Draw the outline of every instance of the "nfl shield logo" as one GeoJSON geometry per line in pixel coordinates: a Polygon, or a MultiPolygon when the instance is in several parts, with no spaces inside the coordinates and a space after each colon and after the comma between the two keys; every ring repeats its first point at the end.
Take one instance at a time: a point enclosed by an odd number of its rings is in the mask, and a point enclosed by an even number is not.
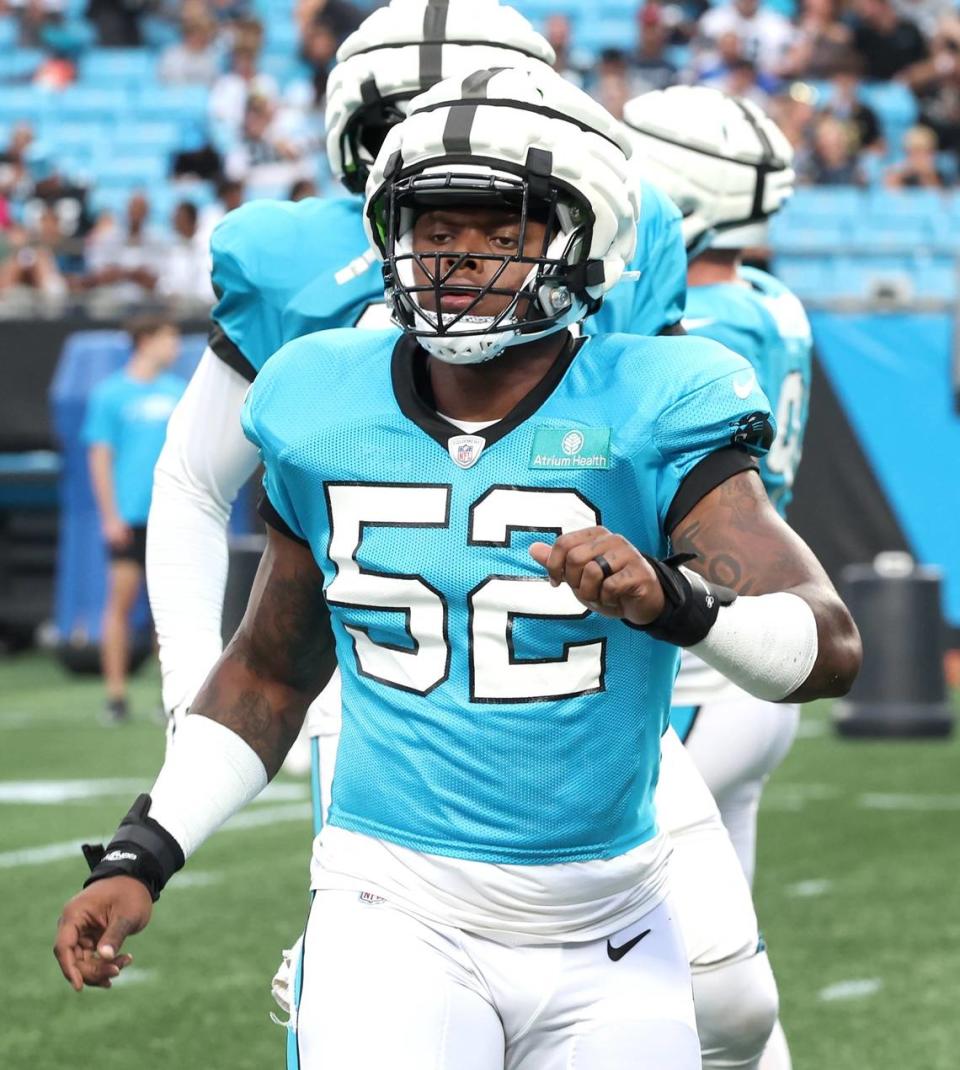
{"type": "Polygon", "coordinates": [[[468,469],[476,463],[486,443],[484,438],[476,435],[463,435],[451,437],[448,441],[448,451],[454,463],[462,469],[468,469]]]}

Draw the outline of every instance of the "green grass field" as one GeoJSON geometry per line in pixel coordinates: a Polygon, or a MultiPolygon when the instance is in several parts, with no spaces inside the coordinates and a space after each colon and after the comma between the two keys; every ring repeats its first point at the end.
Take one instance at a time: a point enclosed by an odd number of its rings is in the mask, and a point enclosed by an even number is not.
{"type": "MultiPolygon", "coordinates": [[[[69,678],[46,657],[29,656],[0,663],[0,945],[3,967],[0,1066],[3,1070],[120,1070],[132,1066],[148,1070],[256,1070],[283,1067],[284,1032],[270,1021],[269,982],[281,949],[296,938],[305,911],[309,824],[306,782],[284,780],[202,850],[165,893],[148,932],[128,942],[136,961],[113,990],[73,993],[62,979],[51,952],[56,919],[63,902],[78,888],[85,869],[75,841],[108,837],[136,792],[147,788],[162,754],[162,732],[150,714],[157,702],[157,671],[146,671],[136,680],[134,723],[110,729],[99,724],[101,694],[98,681],[69,678]]],[[[762,816],[757,901],[781,987],[783,1015],[797,1070],[954,1070],[960,1063],[960,909],[960,744],[872,744],[841,742],[831,734],[823,707],[806,711],[801,738],[767,790],[762,816]]]]}

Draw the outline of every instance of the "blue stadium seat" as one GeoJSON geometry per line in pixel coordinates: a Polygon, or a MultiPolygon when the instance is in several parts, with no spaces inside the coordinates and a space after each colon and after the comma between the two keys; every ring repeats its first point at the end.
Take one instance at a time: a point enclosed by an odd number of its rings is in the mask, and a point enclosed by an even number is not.
{"type": "Polygon", "coordinates": [[[156,57],[146,48],[94,48],[82,57],[79,66],[79,82],[84,86],[110,88],[120,85],[141,85],[155,80],[156,57]]]}
{"type": "Polygon", "coordinates": [[[182,124],[190,120],[205,119],[208,105],[208,90],[202,86],[170,86],[154,85],[144,88],[136,101],[135,111],[139,118],[148,121],[168,121],[182,124]]]}
{"type": "Polygon", "coordinates": [[[916,294],[921,297],[951,300],[957,298],[958,288],[957,266],[953,257],[940,256],[929,258],[920,258],[912,271],[916,294]]]}
{"type": "Polygon", "coordinates": [[[75,121],[46,123],[42,126],[40,135],[45,142],[65,150],[72,150],[78,148],[86,148],[91,152],[104,148],[109,135],[110,126],[105,123],[75,121]]]}
{"type": "Polygon", "coordinates": [[[132,110],[130,97],[123,88],[90,88],[78,85],[70,88],[58,98],[56,108],[58,119],[98,119],[114,120],[128,113],[132,110]]]}
{"type": "Polygon", "coordinates": [[[799,187],[781,214],[793,216],[815,216],[836,218],[857,216],[862,210],[864,194],[856,188],[839,186],[799,187]]]}
{"type": "Polygon", "coordinates": [[[26,48],[5,48],[0,45],[0,81],[12,82],[29,79],[45,57],[41,50],[26,48]]]}
{"type": "Polygon", "coordinates": [[[802,251],[839,251],[845,248],[850,239],[849,219],[845,216],[798,215],[787,209],[774,217],[770,224],[770,238],[772,246],[779,252],[802,251]]]}
{"type": "Polygon", "coordinates": [[[908,253],[920,248],[929,248],[934,244],[936,233],[933,222],[928,215],[901,212],[887,215],[867,215],[857,218],[854,226],[853,241],[858,249],[867,250],[891,249],[908,253]]]}
{"type": "Polygon", "coordinates": [[[124,187],[116,187],[97,185],[91,190],[89,198],[90,207],[95,216],[105,212],[109,212],[120,219],[124,216],[129,195],[129,190],[124,187]]]}
{"type": "Polygon", "coordinates": [[[941,191],[933,189],[911,189],[895,190],[879,188],[870,191],[866,196],[866,210],[869,216],[879,218],[894,216],[923,217],[934,219],[940,218],[944,215],[947,208],[945,195],[941,191]]]}
{"type": "Polygon", "coordinates": [[[775,274],[802,299],[814,299],[828,297],[833,294],[834,282],[833,258],[825,257],[793,257],[784,255],[776,257],[773,265],[775,274]]]}
{"type": "Polygon", "coordinates": [[[575,37],[577,46],[593,53],[598,53],[605,49],[633,50],[637,35],[636,19],[630,17],[623,18],[597,18],[581,19],[578,23],[575,37]]]}
{"type": "Polygon", "coordinates": [[[98,184],[131,188],[136,187],[151,188],[165,181],[169,168],[169,163],[165,158],[152,156],[137,158],[115,157],[97,161],[94,168],[95,177],[98,184]]]}
{"type": "Polygon", "coordinates": [[[16,20],[11,16],[0,17],[0,49],[13,49],[17,46],[18,30],[16,20]]]}
{"type": "Polygon", "coordinates": [[[52,115],[61,98],[50,91],[36,86],[4,88],[0,95],[0,120],[14,123],[24,121],[37,124],[45,117],[52,115]]]}
{"type": "Polygon", "coordinates": [[[905,295],[915,291],[914,271],[915,267],[914,258],[910,255],[867,255],[838,258],[835,265],[834,296],[865,299],[875,293],[876,286],[883,282],[902,287],[905,295]]]}
{"type": "Polygon", "coordinates": [[[120,123],[110,131],[110,136],[116,151],[120,153],[135,147],[166,154],[179,146],[182,135],[181,125],[177,122],[165,121],[145,122],[141,121],[120,123]]]}

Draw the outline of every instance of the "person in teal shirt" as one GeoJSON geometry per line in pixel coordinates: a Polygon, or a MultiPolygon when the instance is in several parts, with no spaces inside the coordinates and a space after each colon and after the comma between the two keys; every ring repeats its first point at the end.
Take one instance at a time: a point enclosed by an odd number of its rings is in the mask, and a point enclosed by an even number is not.
{"type": "Polygon", "coordinates": [[[107,688],[107,715],[112,722],[128,719],[126,681],[130,628],[129,619],[144,582],[147,519],[150,503],[154,468],[164,443],[168,420],[185,388],[186,380],[167,371],[179,355],[179,332],[171,322],[153,317],[142,317],[130,325],[133,353],[125,366],[101,382],[91,393],[82,436],[88,448],[91,482],[110,559],[108,595],[104,613],[101,641],[102,666],[107,688]]]}

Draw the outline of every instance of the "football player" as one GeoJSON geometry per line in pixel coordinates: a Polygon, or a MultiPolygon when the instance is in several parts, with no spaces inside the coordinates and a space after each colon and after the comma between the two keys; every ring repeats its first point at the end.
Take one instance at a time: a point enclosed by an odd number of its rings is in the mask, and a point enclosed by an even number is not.
{"type": "MultiPolygon", "coordinates": [[[[667,191],[684,213],[683,231],[690,257],[685,325],[688,333],[716,339],[748,359],[775,411],[777,432],[769,453],[760,460],[760,474],[768,494],[781,516],[786,516],[806,425],[811,374],[812,333],[801,302],[776,277],[742,263],[744,249],[768,244],[768,219],[781,208],[793,192],[792,148],[780,129],[754,104],[705,87],[675,87],[638,96],[625,106],[625,122],[632,131],[647,174],[667,191]]],[[[787,754],[796,732],[800,710],[796,705],[776,704],[751,696],[688,651],[683,653],[670,719],[716,799],[747,878],[752,885],[755,865],[757,816],[763,784],[787,754]]],[[[790,1064],[782,1031],[777,1026],[762,1070],[785,1070],[790,1064]]],[[[710,578],[737,586],[733,562],[719,562],[710,578]]],[[[689,549],[696,551],[698,533],[687,526],[681,536],[689,549]]]]}
{"type": "Polygon", "coordinates": [[[185,717],[151,794],[137,800],[106,852],[90,848],[91,877],[61,918],[56,952],[73,987],[109,983],[126,961],[119,944],[149,921],[152,900],[198,846],[275,774],[336,657],[342,674],[343,728],[328,824],[315,846],[313,900],[300,962],[296,1023],[301,1067],[474,1070],[700,1066],[687,964],[666,890],[667,845],[651,805],[679,647],[688,646],[753,694],[800,701],[846,691],[860,663],[859,641],[852,621],[814,557],[770,507],[753,461],[773,437],[766,401],[747,362],[707,339],[572,335],[623,272],[634,250],[638,199],[628,171],[629,141],[604,109],[552,73],[498,69],[444,82],[415,100],[411,117],[388,134],[368,181],[367,226],[384,259],[388,291],[401,331],[327,331],[291,342],[258,376],[244,408],[244,428],[263,458],[269,542],[243,623],[185,717]],[[667,558],[673,532],[698,523],[701,559],[667,558]],[[744,596],[703,577],[727,554],[741,564],[744,596]]]}
{"type": "MultiPolygon", "coordinates": [[[[226,527],[230,504],[256,463],[256,451],[239,433],[239,411],[250,380],[281,344],[310,330],[341,326],[380,327],[389,321],[379,261],[363,231],[360,196],[325,201],[255,202],[230,214],[213,237],[214,279],[220,295],[209,350],[173,422],[157,473],[149,530],[148,576],[160,643],[166,705],[178,722],[220,651],[220,623],[227,554],[226,527]]],[[[488,2],[398,0],[374,13],[344,45],[328,89],[328,154],[334,171],[354,194],[360,192],[377,148],[390,126],[401,119],[409,99],[442,73],[485,64],[539,67],[553,56],[548,44],[513,10],[488,2]]],[[[674,867],[679,896],[700,899],[707,885],[717,890],[703,909],[684,911],[698,923],[684,932],[694,963],[699,1024],[706,1066],[752,1067],[777,1016],[776,986],[760,943],[754,910],[714,804],[687,755],[671,733],[664,740],[665,766],[658,809],[663,825],[677,837],[674,867]]],[[[629,329],[645,335],[674,330],[683,312],[686,264],[679,212],[663,193],[641,181],[642,205],[637,250],[629,267],[630,280],[616,287],[585,323],[591,333],[629,329]]],[[[315,830],[329,802],[340,716],[338,676],[307,717],[314,759],[315,830]]],[[[282,1006],[288,1003],[296,947],[274,979],[274,991],[282,1006]]]]}
{"type": "MultiPolygon", "coordinates": [[[[238,417],[247,388],[269,358],[287,342],[308,332],[335,327],[384,327],[390,323],[379,259],[364,232],[362,191],[373,159],[388,129],[402,118],[409,100],[444,77],[489,66],[539,67],[553,63],[553,50],[519,13],[492,0],[396,0],[372,13],[341,47],[327,88],[327,146],[331,169],[353,196],[292,202],[256,200],[227,215],[212,237],[213,283],[218,294],[209,347],[170,426],[166,447],[157,467],[148,533],[147,577],[163,672],[163,693],[172,731],[221,651],[221,615],[227,568],[227,523],[232,502],[257,465],[256,451],[242,436],[238,417]]],[[[610,331],[630,328],[652,334],[676,328],[683,314],[686,264],[677,209],[663,193],[646,187],[635,264],[644,267],[600,311],[596,329],[610,331]]],[[[310,718],[312,731],[336,733],[338,704],[335,688],[310,718]]],[[[327,794],[333,764],[324,762],[327,794]]]]}

